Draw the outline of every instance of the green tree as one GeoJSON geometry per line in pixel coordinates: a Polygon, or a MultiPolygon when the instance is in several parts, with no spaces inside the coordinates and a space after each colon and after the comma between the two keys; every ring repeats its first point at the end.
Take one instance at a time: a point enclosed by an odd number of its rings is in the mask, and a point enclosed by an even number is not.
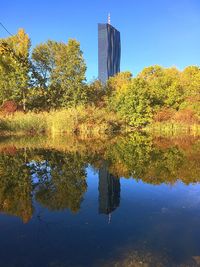
{"type": "Polygon", "coordinates": [[[123,92],[114,96],[112,100],[112,104],[115,111],[119,113],[129,125],[135,127],[139,127],[145,125],[149,122],[151,121],[152,113],[151,103],[148,90],[147,83],[144,79],[138,78],[132,79],[132,82],[128,85],[127,89],[123,92]]]}
{"type": "Polygon", "coordinates": [[[32,63],[34,67],[32,73],[32,77],[33,85],[29,93],[29,104],[31,109],[35,108],[38,109],[49,109],[50,107],[50,102],[52,102],[50,95],[49,91],[50,93],[51,78],[53,71],[55,68],[55,54],[56,48],[59,44],[57,42],[51,41],[50,40],[45,43],[40,44],[36,46],[33,50],[32,55],[32,63]]]}
{"type": "Polygon", "coordinates": [[[48,41],[47,43],[38,45],[34,50],[32,54],[33,63],[36,68],[35,79],[39,87],[43,93],[43,97],[45,102],[52,107],[55,108],[75,106],[86,102],[87,98],[87,87],[85,83],[85,78],[86,66],[84,61],[82,52],[80,49],[80,44],[76,40],[70,39],[67,44],[52,41],[48,41]]]}

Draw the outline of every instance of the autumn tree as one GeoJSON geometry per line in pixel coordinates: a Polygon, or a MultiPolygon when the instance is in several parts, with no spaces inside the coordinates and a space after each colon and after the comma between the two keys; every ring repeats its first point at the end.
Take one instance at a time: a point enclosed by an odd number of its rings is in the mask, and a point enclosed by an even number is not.
{"type": "Polygon", "coordinates": [[[183,70],[181,78],[182,85],[184,89],[184,101],[181,106],[182,110],[183,109],[189,110],[188,109],[192,110],[198,114],[199,117],[200,115],[200,67],[196,66],[191,66],[187,67],[183,70]]]}
{"type": "Polygon", "coordinates": [[[23,29],[19,29],[18,33],[16,35],[6,38],[0,39],[0,102],[2,103],[6,100],[13,100],[17,102],[17,104],[22,105],[25,111],[26,107],[27,97],[29,85],[29,79],[30,65],[29,58],[30,40],[28,36],[23,29]]]}
{"type": "Polygon", "coordinates": [[[181,84],[180,70],[179,72],[175,67],[169,68],[164,68],[160,66],[156,65],[155,66],[151,66],[144,69],[138,76],[139,78],[143,78],[148,84],[149,91],[153,106],[155,108],[164,107],[162,106],[178,109],[180,105],[183,101],[183,88],[181,84]]]}
{"type": "Polygon", "coordinates": [[[122,93],[126,90],[130,83],[132,76],[132,74],[128,71],[124,72],[122,72],[117,74],[113,77],[110,77],[107,83],[107,88],[108,86],[109,91],[111,91],[111,93],[121,94],[122,93]]]}
{"type": "Polygon", "coordinates": [[[108,94],[107,95],[107,91],[105,85],[103,84],[98,80],[95,80],[88,84],[87,85],[87,104],[92,105],[94,105],[100,107],[105,106],[105,101],[108,94]]]}

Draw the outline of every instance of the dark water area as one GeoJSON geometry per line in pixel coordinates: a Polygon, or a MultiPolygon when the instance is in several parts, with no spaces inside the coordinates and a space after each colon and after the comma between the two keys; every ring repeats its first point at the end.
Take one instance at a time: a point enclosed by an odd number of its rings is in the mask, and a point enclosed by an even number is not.
{"type": "Polygon", "coordinates": [[[200,266],[200,141],[198,137],[187,136],[166,138],[149,136],[136,133],[125,137],[116,137],[109,140],[95,140],[91,139],[81,140],[74,137],[56,137],[48,139],[39,137],[15,138],[0,139],[0,267],[54,267],[75,266],[153,266],[200,266]]]}

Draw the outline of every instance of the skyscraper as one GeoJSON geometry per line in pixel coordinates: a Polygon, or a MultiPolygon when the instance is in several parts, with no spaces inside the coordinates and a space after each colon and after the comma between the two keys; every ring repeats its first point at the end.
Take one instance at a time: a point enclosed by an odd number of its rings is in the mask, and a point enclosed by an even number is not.
{"type": "Polygon", "coordinates": [[[120,72],[121,47],[120,34],[120,32],[110,25],[110,17],[108,23],[104,24],[98,24],[98,76],[99,80],[103,83],[105,83],[109,77],[113,76],[119,72],[120,72]]]}

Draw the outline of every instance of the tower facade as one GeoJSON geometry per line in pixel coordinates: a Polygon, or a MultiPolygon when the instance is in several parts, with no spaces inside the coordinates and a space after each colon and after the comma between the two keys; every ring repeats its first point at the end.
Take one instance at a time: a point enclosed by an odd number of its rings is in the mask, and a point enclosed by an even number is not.
{"type": "Polygon", "coordinates": [[[120,32],[113,27],[113,26],[108,23],[104,24],[98,24],[98,76],[99,80],[103,83],[106,83],[109,77],[113,76],[119,72],[120,72],[121,47],[120,34],[120,32]]]}

